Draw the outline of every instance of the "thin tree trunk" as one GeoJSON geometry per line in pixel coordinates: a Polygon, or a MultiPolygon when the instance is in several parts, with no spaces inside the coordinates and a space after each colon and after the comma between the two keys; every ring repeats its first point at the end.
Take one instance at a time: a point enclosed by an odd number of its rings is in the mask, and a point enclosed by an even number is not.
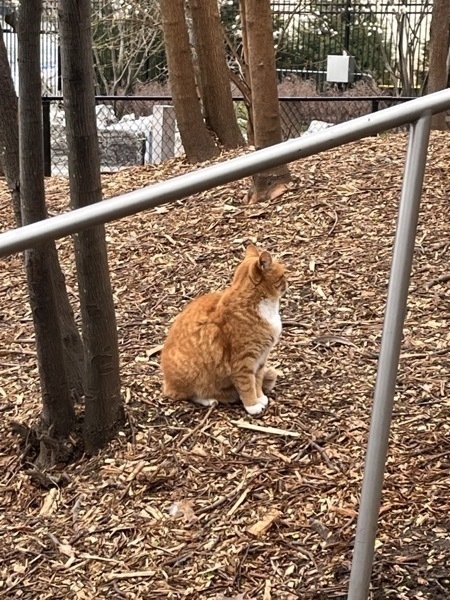
{"type": "Polygon", "coordinates": [[[17,110],[18,112],[18,103],[17,96],[15,91],[2,30],[0,29],[0,143],[0,161],[2,164],[8,187],[11,194],[13,208],[16,225],[20,226],[21,222],[20,199],[19,158],[18,125],[17,110]]]}
{"type": "MultiPolygon", "coordinates": [[[[255,148],[259,149],[276,144],[282,141],[275,61],[271,7],[270,0],[244,0],[245,4],[245,26],[248,49],[248,54],[252,100],[252,106],[255,148]]],[[[253,179],[253,186],[249,192],[248,197],[250,202],[277,197],[286,189],[285,184],[291,180],[290,173],[287,165],[255,175],[253,179]]]]}
{"type": "MultiPolygon", "coordinates": [[[[66,437],[73,427],[75,416],[65,368],[61,336],[49,257],[50,245],[45,243],[24,252],[30,301],[36,337],[37,358],[42,392],[43,408],[41,419],[42,426],[50,431],[51,436],[66,437]]],[[[22,219],[24,225],[46,219],[42,140],[40,50],[40,22],[42,7],[42,0],[22,0],[20,5],[18,58],[20,87],[19,108],[20,180],[22,219]]]]}
{"type": "MultiPolygon", "coordinates": [[[[104,226],[98,226],[79,233],[75,237],[76,262],[80,296],[86,364],[85,409],[84,440],[87,451],[95,451],[110,440],[123,420],[123,410],[120,392],[119,357],[116,320],[109,273],[104,226]]],[[[76,209],[102,200],[99,148],[96,124],[94,86],[94,75],[92,57],[91,0],[59,0],[59,11],[63,89],[67,129],[71,207],[76,209]]]]}
{"type": "Polygon", "coordinates": [[[208,127],[216,133],[220,142],[227,148],[234,148],[244,145],[244,140],[238,125],[232,97],[229,73],[226,58],[225,47],[217,0],[190,0],[189,4],[195,36],[196,50],[199,64],[200,84],[205,119],[208,127]]]}
{"type": "MultiPolygon", "coordinates": [[[[434,0],[430,27],[429,66],[429,72],[427,89],[429,94],[446,88],[448,79],[447,58],[449,47],[450,13],[450,4],[449,0],[434,0]]],[[[446,119],[447,111],[432,116],[431,125],[433,129],[442,130],[448,130],[446,119]]]]}
{"type": "Polygon", "coordinates": [[[181,138],[187,158],[192,163],[208,160],[218,155],[219,151],[211,137],[204,123],[199,100],[196,92],[195,77],[184,10],[184,0],[160,0],[162,20],[169,74],[169,80],[172,92],[175,111],[181,138]]]}
{"type": "Polygon", "coordinates": [[[56,299],[59,323],[62,339],[66,370],[72,395],[75,401],[80,401],[84,393],[85,367],[84,348],[80,333],[75,322],[74,313],[69,299],[65,282],[65,278],[60,265],[56,246],[54,242],[49,242],[49,260],[56,299]]]}
{"type": "Polygon", "coordinates": [[[251,85],[249,63],[249,54],[247,34],[247,27],[246,6],[244,0],[239,0],[239,12],[241,21],[242,35],[242,68],[244,80],[248,90],[247,94],[243,93],[246,109],[248,114],[247,125],[247,140],[249,144],[255,145],[253,119],[251,85]]]}
{"type": "Polygon", "coordinates": [[[188,35],[190,51],[194,73],[196,88],[196,94],[200,101],[203,115],[204,117],[204,109],[201,88],[201,78],[200,67],[197,50],[196,32],[194,29],[192,16],[190,8],[190,0],[185,0],[184,7],[184,12],[186,27],[188,35]]]}
{"type": "MultiPolygon", "coordinates": [[[[18,119],[18,101],[13,82],[6,49],[1,31],[0,32],[0,154],[7,182],[11,195],[16,227],[20,227],[22,223],[20,204],[20,181],[18,119]]],[[[64,276],[61,270],[55,245],[52,241],[49,245],[50,267],[52,271],[64,350],[64,356],[69,383],[74,397],[78,398],[83,395],[84,360],[84,352],[80,334],[76,325],[71,305],[67,293],[64,276]]]]}

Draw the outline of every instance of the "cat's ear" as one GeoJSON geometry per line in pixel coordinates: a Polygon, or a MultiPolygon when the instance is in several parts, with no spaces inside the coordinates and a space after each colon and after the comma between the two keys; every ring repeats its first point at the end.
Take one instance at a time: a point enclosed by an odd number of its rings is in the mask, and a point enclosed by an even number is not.
{"type": "Polygon", "coordinates": [[[259,257],[259,252],[255,245],[249,245],[246,250],[245,257],[246,258],[254,258],[259,257]]]}
{"type": "Polygon", "coordinates": [[[272,257],[270,253],[266,251],[264,251],[259,255],[258,264],[261,271],[265,271],[271,266],[272,262],[272,257]]]}

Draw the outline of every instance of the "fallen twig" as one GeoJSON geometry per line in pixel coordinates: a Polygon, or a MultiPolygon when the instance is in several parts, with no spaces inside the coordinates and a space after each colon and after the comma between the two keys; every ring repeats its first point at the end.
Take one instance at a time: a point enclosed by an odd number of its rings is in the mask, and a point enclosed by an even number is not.
{"type": "Polygon", "coordinates": [[[446,283],[446,282],[450,281],[450,274],[444,274],[437,278],[432,280],[426,285],[426,289],[428,290],[434,286],[439,284],[440,283],[446,283]]]}
{"type": "Polygon", "coordinates": [[[211,413],[215,408],[218,404],[216,402],[209,407],[207,412],[203,419],[202,419],[198,425],[186,433],[180,441],[179,443],[180,445],[186,442],[189,438],[200,430],[205,424],[209,418],[211,414],[211,413]]]}
{"type": "Polygon", "coordinates": [[[236,421],[232,420],[231,423],[241,428],[248,429],[253,431],[275,435],[284,435],[298,438],[303,436],[298,432],[274,427],[257,425],[241,420],[236,421]]]}
{"type": "Polygon", "coordinates": [[[153,577],[156,573],[156,571],[152,571],[148,570],[149,571],[141,571],[119,572],[115,573],[115,572],[110,573],[106,576],[109,580],[114,579],[125,579],[132,578],[149,577],[153,577]]]}
{"type": "Polygon", "coordinates": [[[132,485],[134,480],[139,473],[144,467],[147,464],[145,460],[140,460],[133,470],[129,475],[127,479],[127,484],[120,497],[122,499],[127,495],[132,485]]]}

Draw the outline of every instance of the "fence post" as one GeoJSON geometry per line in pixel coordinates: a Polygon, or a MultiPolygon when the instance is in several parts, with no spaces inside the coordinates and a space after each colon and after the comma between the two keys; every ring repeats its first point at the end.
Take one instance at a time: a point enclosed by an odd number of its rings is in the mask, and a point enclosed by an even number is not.
{"type": "Polygon", "coordinates": [[[379,100],[377,99],[372,99],[372,113],[374,113],[378,111],[379,109],[379,100]]]}
{"type": "Polygon", "coordinates": [[[344,48],[347,52],[349,51],[350,43],[351,23],[352,19],[351,6],[351,0],[346,0],[346,3],[343,15],[344,25],[344,48]]]}
{"type": "Polygon", "coordinates": [[[44,170],[44,176],[49,177],[51,176],[51,138],[50,115],[50,102],[47,98],[43,97],[42,100],[43,133],[43,148],[44,170]]]}
{"type": "Polygon", "coordinates": [[[169,105],[154,105],[153,110],[152,141],[152,147],[151,154],[153,164],[159,164],[164,160],[175,156],[175,142],[176,120],[174,107],[169,105]]]}

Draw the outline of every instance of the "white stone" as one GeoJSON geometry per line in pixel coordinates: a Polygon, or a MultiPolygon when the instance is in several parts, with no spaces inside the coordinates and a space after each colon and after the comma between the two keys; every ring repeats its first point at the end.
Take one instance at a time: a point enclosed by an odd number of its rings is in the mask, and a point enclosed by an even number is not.
{"type": "Polygon", "coordinates": [[[175,154],[175,141],[176,123],[175,110],[173,106],[169,105],[155,105],[153,108],[153,120],[152,143],[152,163],[159,164],[168,158],[172,158],[175,154]]]}
{"type": "Polygon", "coordinates": [[[309,125],[308,128],[302,135],[310,135],[318,132],[333,126],[335,124],[317,120],[312,120],[309,125]]]}
{"type": "Polygon", "coordinates": [[[113,106],[104,104],[95,105],[95,109],[97,121],[97,125],[99,129],[106,128],[112,124],[117,122],[117,120],[113,106]]]}

